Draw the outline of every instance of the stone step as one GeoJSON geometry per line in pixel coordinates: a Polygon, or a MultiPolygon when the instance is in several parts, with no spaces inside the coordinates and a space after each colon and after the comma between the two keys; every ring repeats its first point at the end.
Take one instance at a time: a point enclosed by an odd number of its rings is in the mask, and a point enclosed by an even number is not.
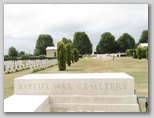
{"type": "Polygon", "coordinates": [[[83,104],[73,103],[51,103],[51,112],[139,112],[139,109],[138,104],[87,104],[81,103],[83,104]]]}
{"type": "Polygon", "coordinates": [[[13,95],[9,97],[4,100],[4,112],[45,112],[50,111],[50,107],[49,98],[48,96],[44,96],[32,95],[13,95]]]}
{"type": "Polygon", "coordinates": [[[103,104],[136,104],[137,102],[137,100],[136,95],[50,95],[50,103],[88,103],[103,104]]]}

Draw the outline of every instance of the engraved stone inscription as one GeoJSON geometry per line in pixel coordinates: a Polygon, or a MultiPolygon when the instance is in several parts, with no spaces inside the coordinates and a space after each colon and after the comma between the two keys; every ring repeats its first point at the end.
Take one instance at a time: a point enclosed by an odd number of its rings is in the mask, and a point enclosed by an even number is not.
{"type": "Polygon", "coordinates": [[[49,90],[49,84],[44,84],[40,83],[40,84],[35,83],[33,84],[19,84],[19,90],[49,90]]]}
{"type": "Polygon", "coordinates": [[[35,83],[31,84],[19,84],[19,90],[49,90],[53,89],[58,90],[83,90],[87,91],[85,90],[126,90],[128,85],[127,83],[79,83],[75,84],[67,83],[51,83],[53,84],[49,83],[51,84],[39,83],[35,83]]]}

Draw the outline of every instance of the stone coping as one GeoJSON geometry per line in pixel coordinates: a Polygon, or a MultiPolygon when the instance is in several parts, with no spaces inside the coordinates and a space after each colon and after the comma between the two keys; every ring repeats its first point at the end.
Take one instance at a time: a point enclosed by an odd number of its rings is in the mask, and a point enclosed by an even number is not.
{"type": "Polygon", "coordinates": [[[18,79],[104,79],[102,78],[109,79],[122,79],[120,78],[124,79],[129,79],[127,78],[132,79],[133,79],[133,77],[125,73],[74,73],[76,74],[72,73],[70,74],[29,74],[21,77],[15,78],[18,79]]]}

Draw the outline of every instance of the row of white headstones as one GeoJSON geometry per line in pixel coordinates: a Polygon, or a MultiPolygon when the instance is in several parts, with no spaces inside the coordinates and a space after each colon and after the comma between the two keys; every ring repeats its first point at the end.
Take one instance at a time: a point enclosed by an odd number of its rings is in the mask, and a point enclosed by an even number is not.
{"type": "Polygon", "coordinates": [[[40,70],[50,67],[57,64],[57,59],[45,59],[41,60],[16,60],[8,61],[4,61],[4,73],[11,73],[19,71],[26,69],[30,69],[30,73],[40,70]]]}

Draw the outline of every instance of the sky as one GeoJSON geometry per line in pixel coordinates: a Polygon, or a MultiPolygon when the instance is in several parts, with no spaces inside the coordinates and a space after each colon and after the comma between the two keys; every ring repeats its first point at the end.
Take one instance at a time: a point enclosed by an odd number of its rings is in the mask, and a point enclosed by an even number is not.
{"type": "Polygon", "coordinates": [[[33,54],[38,36],[41,34],[50,34],[53,39],[54,43],[56,47],[58,41],[60,41],[64,37],[73,41],[73,37],[74,33],[80,31],[85,32],[88,36],[93,45],[93,51],[95,51],[97,45],[100,40],[102,34],[106,32],[110,32],[114,36],[116,41],[123,33],[128,33],[134,38],[136,43],[137,43],[141,35],[143,30],[148,30],[148,4],[4,4],[4,54],[8,54],[8,49],[11,47],[15,47],[19,52],[23,51],[27,53],[33,54]]]}

